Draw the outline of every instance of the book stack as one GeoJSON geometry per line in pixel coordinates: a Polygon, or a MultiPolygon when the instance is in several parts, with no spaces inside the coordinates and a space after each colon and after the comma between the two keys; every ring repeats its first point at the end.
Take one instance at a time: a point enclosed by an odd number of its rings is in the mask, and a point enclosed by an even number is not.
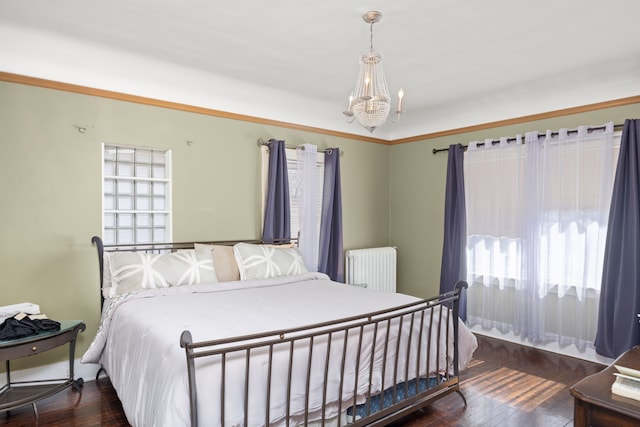
{"type": "Polygon", "coordinates": [[[640,371],[633,369],[617,365],[613,366],[619,371],[613,374],[617,377],[616,378],[611,388],[613,394],[637,400],[640,400],[640,371]]]}

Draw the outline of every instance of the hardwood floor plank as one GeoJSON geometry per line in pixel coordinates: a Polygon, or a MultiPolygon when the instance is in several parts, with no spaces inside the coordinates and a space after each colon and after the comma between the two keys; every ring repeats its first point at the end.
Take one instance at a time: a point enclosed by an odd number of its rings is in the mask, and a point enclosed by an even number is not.
{"type": "MultiPolygon", "coordinates": [[[[393,424],[392,427],[461,427],[514,426],[567,427],[573,425],[573,400],[569,393],[570,386],[584,377],[600,371],[604,366],[599,364],[530,348],[478,335],[479,346],[468,368],[461,373],[461,389],[469,405],[465,407],[460,396],[454,393],[445,397],[419,412],[393,424]]],[[[118,398],[108,378],[102,378],[97,381],[86,381],[81,394],[70,389],[37,403],[40,423],[36,424],[31,406],[25,406],[7,413],[0,413],[0,426],[13,427],[54,426],[82,426],[125,427],[129,426],[118,398]]]]}
{"type": "Polygon", "coordinates": [[[569,388],[580,379],[602,370],[604,366],[599,364],[539,350],[483,336],[478,336],[479,346],[468,368],[461,373],[461,388],[467,400],[468,406],[464,407],[460,398],[455,395],[450,395],[418,413],[409,417],[393,426],[424,427],[449,426],[472,427],[495,426],[571,426],[573,422],[573,400],[569,393],[569,388]]]}

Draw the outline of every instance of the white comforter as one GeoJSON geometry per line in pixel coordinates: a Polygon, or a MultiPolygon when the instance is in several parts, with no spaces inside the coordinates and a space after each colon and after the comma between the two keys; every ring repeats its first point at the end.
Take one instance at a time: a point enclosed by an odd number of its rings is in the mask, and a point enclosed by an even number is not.
{"type": "MultiPolygon", "coordinates": [[[[85,363],[102,362],[121,401],[129,422],[134,426],[189,426],[190,420],[185,352],[178,344],[181,331],[190,330],[194,341],[218,339],[307,325],[350,316],[414,302],[417,298],[401,294],[379,293],[330,281],[327,276],[319,273],[310,273],[302,275],[263,280],[206,284],[144,291],[107,301],[98,333],[81,361],[85,363]]],[[[216,377],[215,370],[209,366],[210,372],[198,373],[198,406],[199,424],[205,426],[220,425],[219,393],[204,386],[205,381],[216,377]]],[[[461,369],[465,367],[477,345],[475,338],[460,321],[459,357],[461,369]]],[[[330,397],[329,412],[324,416],[337,415],[337,402],[341,397],[345,404],[353,399],[351,392],[355,383],[353,379],[347,393],[330,397]]],[[[226,407],[226,423],[233,425],[242,419],[242,401],[226,407]]],[[[254,398],[258,408],[250,409],[250,413],[263,413],[264,399],[254,398]]],[[[290,421],[296,422],[295,412],[304,408],[304,399],[300,397],[301,403],[292,405],[293,416],[290,421]]],[[[242,393],[244,385],[241,378],[235,391],[227,386],[228,393],[242,393]]],[[[305,386],[306,378],[299,378],[299,385],[294,375],[294,391],[305,386]]],[[[262,425],[265,421],[258,417],[250,417],[250,425],[262,425]]],[[[284,415],[276,409],[271,418],[283,420],[284,415]]],[[[446,365],[444,355],[440,355],[440,371],[446,365]]],[[[387,371],[385,387],[392,385],[387,371]]],[[[367,391],[364,385],[357,390],[364,395],[367,391]]],[[[250,381],[263,381],[262,376],[258,375],[250,381]]],[[[368,367],[363,365],[359,369],[364,372],[368,367]]],[[[311,405],[320,400],[311,398],[311,405]]],[[[353,377],[353,373],[346,373],[345,377],[353,377]]],[[[263,367],[264,361],[255,362],[263,367]]],[[[444,353],[444,344],[440,350],[444,353]]]]}

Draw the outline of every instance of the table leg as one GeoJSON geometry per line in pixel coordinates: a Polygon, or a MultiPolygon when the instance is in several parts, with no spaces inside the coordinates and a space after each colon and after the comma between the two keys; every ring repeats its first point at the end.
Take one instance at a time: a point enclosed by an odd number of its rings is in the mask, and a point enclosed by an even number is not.
{"type": "Polygon", "coordinates": [[[591,425],[590,409],[589,405],[583,402],[578,399],[574,399],[574,427],[590,427],[591,425]]]}

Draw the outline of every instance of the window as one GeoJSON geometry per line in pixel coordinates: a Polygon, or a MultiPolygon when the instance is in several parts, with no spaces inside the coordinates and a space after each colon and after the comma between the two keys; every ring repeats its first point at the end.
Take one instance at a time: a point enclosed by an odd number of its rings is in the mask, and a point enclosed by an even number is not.
{"type": "Polygon", "coordinates": [[[105,244],[125,244],[163,242],[171,241],[170,151],[111,145],[104,144],[103,149],[103,240],[105,244]]]}
{"type": "Polygon", "coordinates": [[[471,326],[479,325],[488,330],[494,327],[504,333],[513,333],[536,343],[556,342],[562,345],[575,344],[580,351],[593,346],[595,335],[608,216],[619,143],[619,134],[614,134],[611,122],[603,127],[589,128],[582,126],[575,131],[563,130],[540,135],[532,131],[525,135],[525,145],[519,137],[510,145],[505,138],[495,145],[488,140],[482,148],[475,142],[471,143],[464,159],[467,230],[468,321],[471,326]]]}
{"type": "MultiPolygon", "coordinates": [[[[300,169],[302,164],[298,161],[296,149],[286,149],[287,164],[289,185],[290,204],[291,216],[291,237],[299,237],[301,214],[300,210],[301,198],[301,193],[303,186],[303,177],[300,169]]],[[[316,167],[314,179],[315,187],[315,192],[314,196],[315,200],[314,206],[315,210],[315,217],[317,220],[317,227],[316,234],[319,235],[324,177],[324,154],[321,152],[316,154],[316,167]]]]}
{"type": "Polygon", "coordinates": [[[465,181],[467,201],[468,271],[472,277],[492,280],[503,287],[510,282],[517,285],[536,276],[540,295],[555,287],[562,295],[568,288],[591,289],[598,293],[611,192],[620,138],[619,132],[606,144],[606,137],[596,132],[574,137],[570,135],[560,142],[556,136],[547,139],[539,150],[528,149],[533,145],[514,145],[469,151],[465,157],[465,181]],[[535,260],[536,274],[525,273],[524,258],[535,260]]]}
{"type": "MultiPolygon", "coordinates": [[[[291,236],[295,238],[299,236],[300,228],[300,205],[301,201],[300,197],[303,186],[303,177],[300,169],[302,166],[298,159],[297,153],[295,148],[287,148],[285,152],[287,160],[288,178],[289,184],[291,236]]],[[[324,177],[324,152],[318,152],[316,156],[316,171],[314,180],[315,184],[315,201],[314,205],[317,222],[317,234],[319,235],[324,177]]],[[[262,210],[263,214],[266,201],[266,190],[268,175],[268,163],[269,154],[267,145],[262,147],[262,210]]]]}

